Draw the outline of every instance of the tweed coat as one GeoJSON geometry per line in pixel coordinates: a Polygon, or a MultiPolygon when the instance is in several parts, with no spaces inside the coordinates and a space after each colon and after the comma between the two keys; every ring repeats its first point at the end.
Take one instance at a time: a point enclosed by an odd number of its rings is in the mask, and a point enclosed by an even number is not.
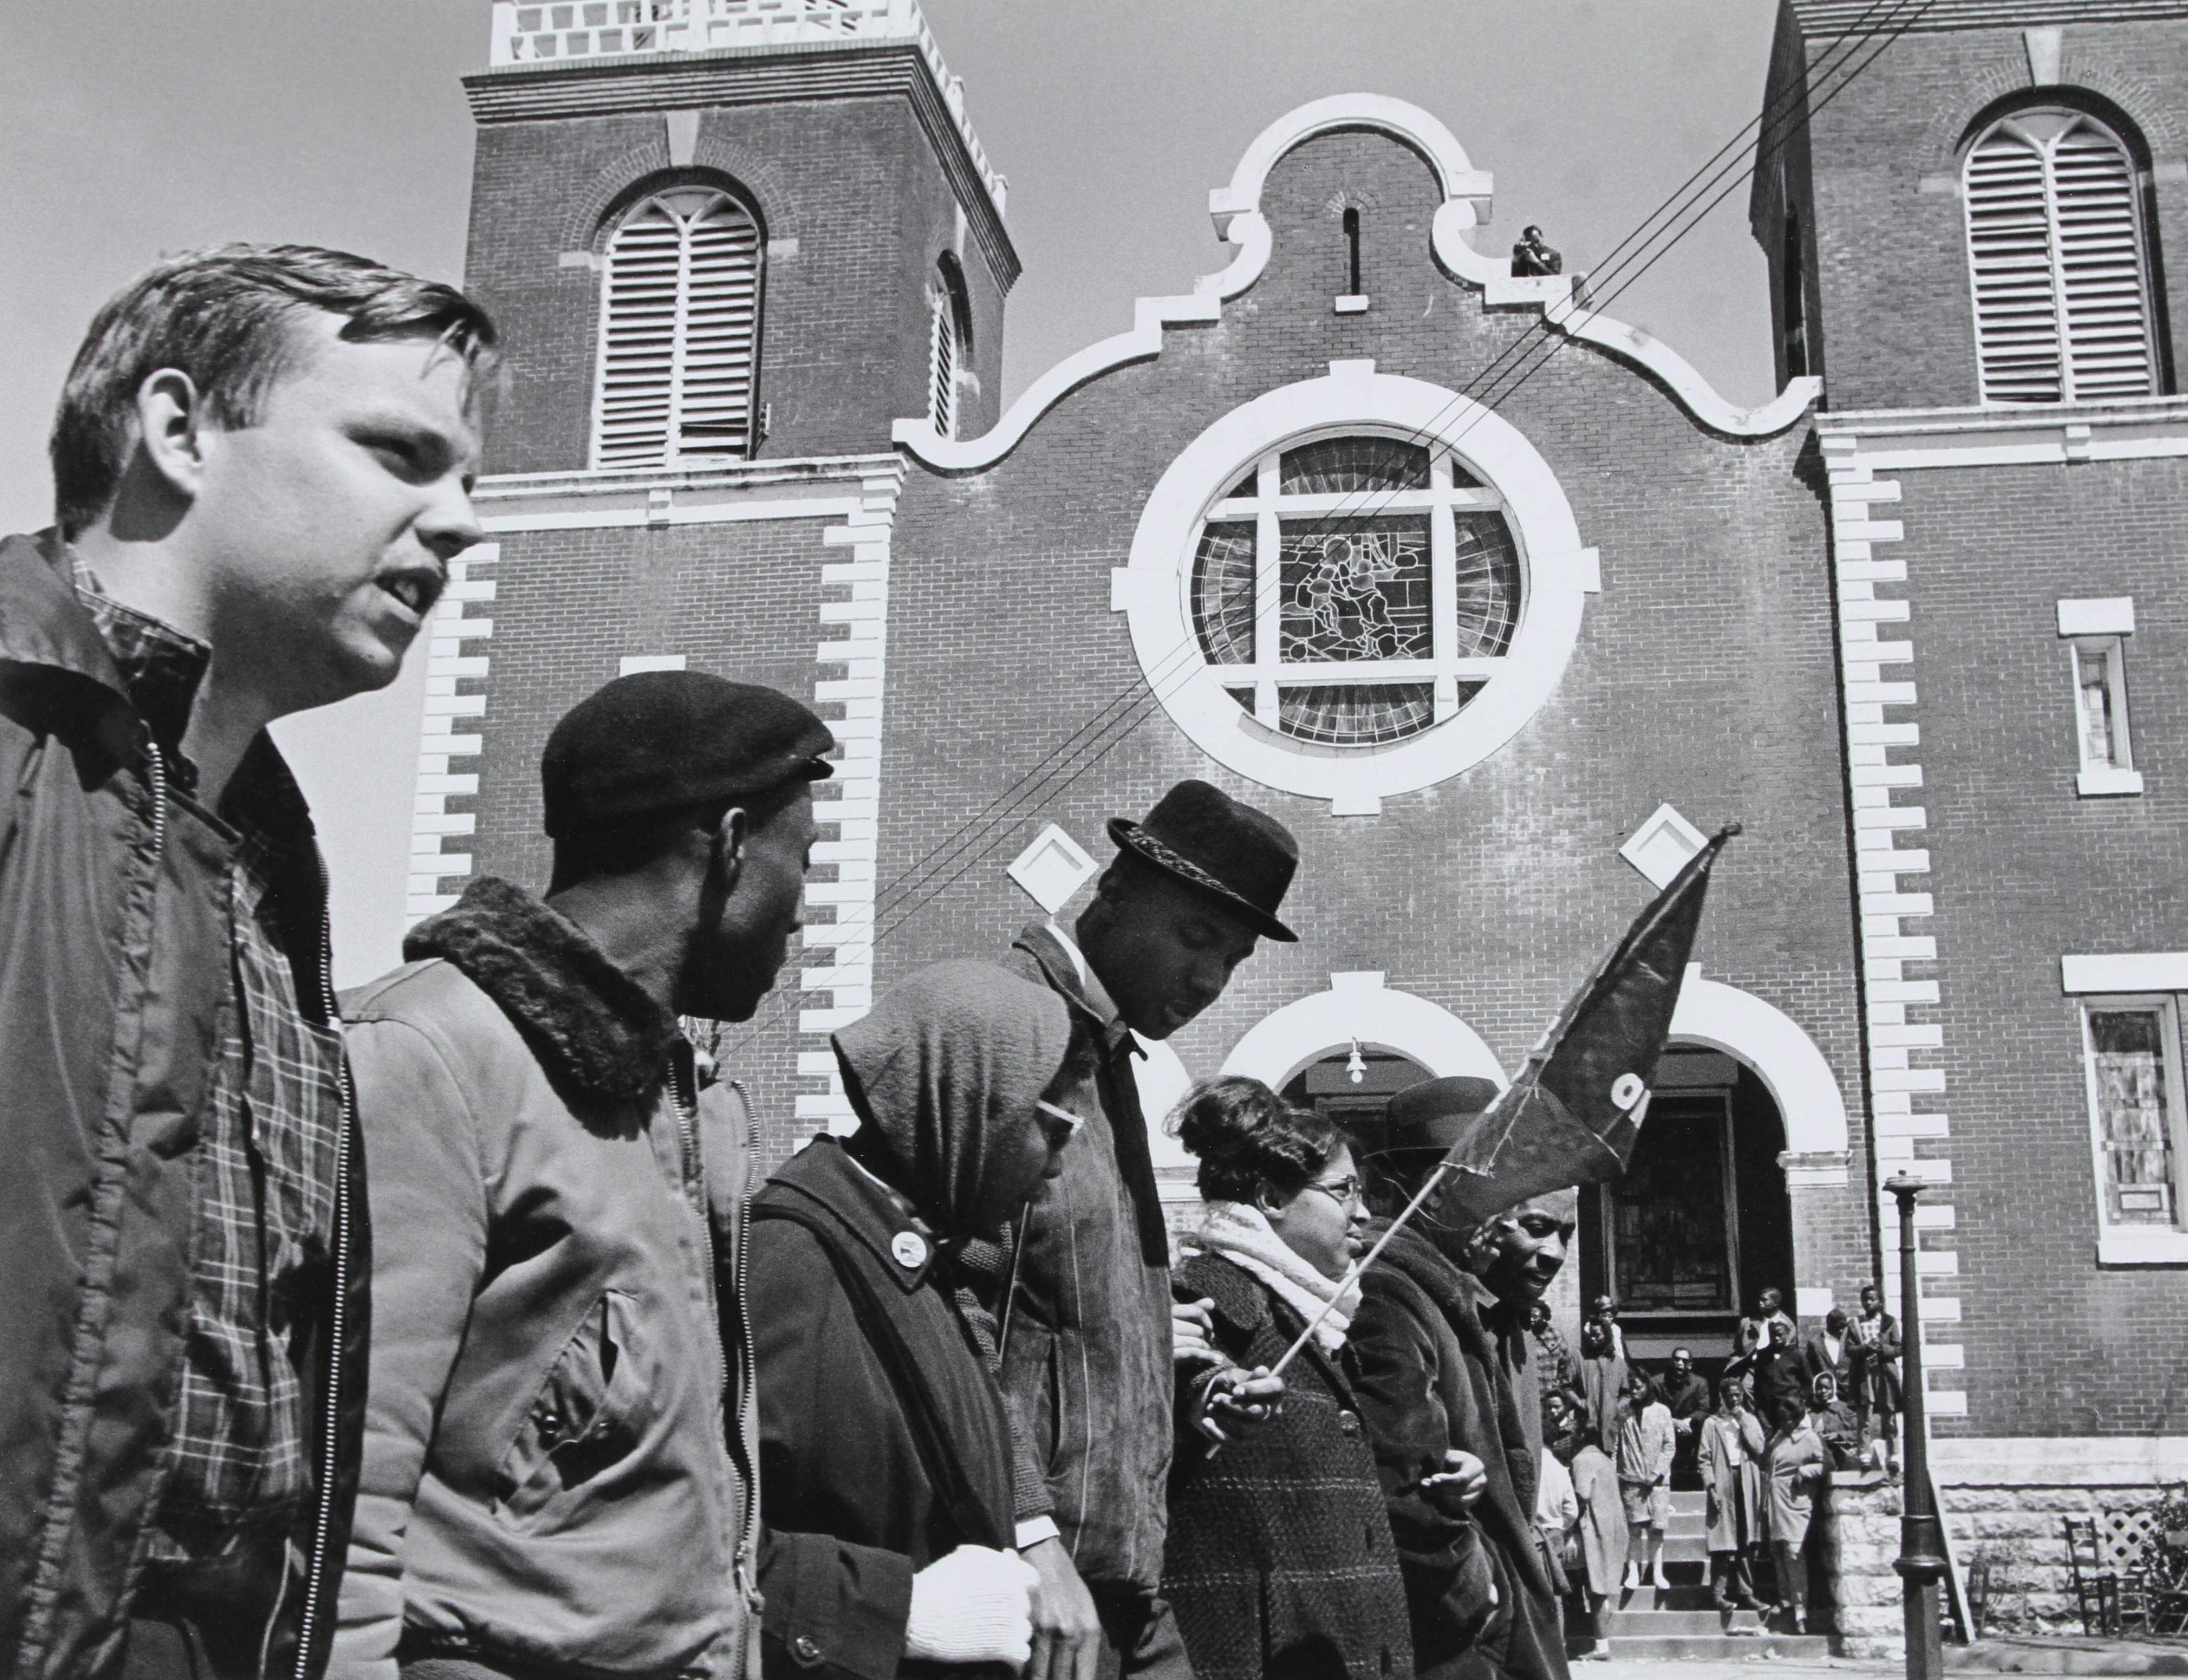
{"type": "MultiPolygon", "coordinates": [[[[1409,1680],[1413,1672],[1404,1589],[1373,1455],[1364,1434],[1347,1350],[1332,1361],[1312,1344],[1284,1372],[1287,1390],[1281,1411],[1255,1429],[1238,1433],[1213,1457],[1204,1438],[1181,1431],[1172,1467],[1163,1592],[1173,1606],[1197,1680],[1409,1680]]],[[[1301,1319],[1243,1268],[1217,1255],[1193,1257],[1175,1274],[1179,1299],[1212,1299],[1217,1346],[1240,1367],[1272,1366],[1304,1327],[1301,1319]]]]}
{"type": "Polygon", "coordinates": [[[1404,1571],[1418,1672],[1440,1680],[1510,1675],[1530,1680],[1564,1680],[1566,1673],[1559,1607],[1534,1520],[1539,1450],[1527,1427],[1530,1411],[1539,1430],[1539,1411],[1515,1376],[1509,1344],[1527,1340],[1482,1285],[1412,1231],[1402,1231],[1362,1279],[1363,1300],[1348,1333],[1361,1367],[1360,1396],[1379,1465],[1404,1571]],[[1453,1447],[1473,1453],[1484,1462],[1487,1487],[1468,1516],[1452,1517],[1428,1502],[1416,1491],[1423,1476],[1441,1470],[1444,1452],[1453,1447]]]}

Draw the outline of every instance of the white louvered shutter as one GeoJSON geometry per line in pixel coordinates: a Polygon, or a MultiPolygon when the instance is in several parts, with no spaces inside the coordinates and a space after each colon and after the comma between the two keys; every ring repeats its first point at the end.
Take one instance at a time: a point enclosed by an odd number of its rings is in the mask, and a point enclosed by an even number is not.
{"type": "Polygon", "coordinates": [[[628,217],[610,244],[605,304],[595,464],[601,466],[666,465],[688,456],[746,453],[750,441],[758,285],[758,229],[750,215],[727,196],[704,189],[686,189],[650,200],[628,217]]]}
{"type": "Polygon", "coordinates": [[[2077,114],[2038,112],[2001,123],[1984,135],[1970,153],[1965,169],[1966,214],[1982,393],[1986,403],[2044,403],[2152,394],[2155,367],[2145,259],[2132,161],[2117,138],[2077,114]]]}
{"type": "Polygon", "coordinates": [[[2117,138],[2085,121],[2064,132],[2053,144],[2050,159],[2057,222],[2070,394],[2078,401],[2150,395],[2154,390],[2151,321],[2133,162],[2117,138]]]}
{"type": "Polygon", "coordinates": [[[2056,296],[2043,157],[2037,144],[2012,130],[1999,127],[1983,137],[1970,155],[1966,172],[1966,206],[1982,390],[1986,402],[2055,403],[2063,395],[2056,296]]]}
{"type": "Polygon", "coordinates": [[[954,301],[946,287],[939,290],[933,300],[932,316],[930,420],[935,433],[945,438],[955,437],[956,419],[958,343],[954,301]]]}

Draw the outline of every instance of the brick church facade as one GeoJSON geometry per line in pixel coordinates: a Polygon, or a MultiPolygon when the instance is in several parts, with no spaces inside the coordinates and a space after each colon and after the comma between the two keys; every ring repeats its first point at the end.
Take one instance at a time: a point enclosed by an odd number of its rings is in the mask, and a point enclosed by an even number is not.
{"type": "MultiPolygon", "coordinates": [[[[935,42],[911,0],[586,0],[494,6],[494,65],[468,81],[478,136],[467,277],[507,324],[513,365],[479,499],[493,540],[468,559],[434,626],[409,907],[427,914],[477,871],[543,880],[534,765],[552,720],[618,670],[683,662],[815,698],[840,736],[801,954],[760,1019],[719,1035],[778,1156],[847,1113],[825,1037],[914,965],[1001,950],[1025,919],[1077,913],[1112,816],[1198,775],[1279,815],[1300,838],[1294,946],[1263,946],[1219,1005],[1148,1062],[1151,1096],[1218,1069],[1254,1073],[1373,1133],[1389,1091],[1427,1072],[1505,1077],[1593,961],[1707,831],[1737,819],[1629,1181],[1588,1198],[1567,1292],[1615,1293],[1635,1353],[1722,1355],[1736,1312],[1773,1283],[1815,1322],[1874,1277],[1898,1291],[1886,1175],[1920,1173],[1931,1399],[1948,1507],[2031,1512],[2188,1477],[2188,1174],[2177,996],[2188,991],[2188,733],[2178,577],[2188,409],[2171,395],[2181,275],[2162,237],[2188,217],[2188,3],[1945,0],[1849,80],[1881,37],[1852,0],[1789,0],[1772,59],[1751,219],[1770,263],[1782,394],[1738,409],[1669,347],[1589,307],[1570,275],[1514,277],[1489,170],[1435,115],[1374,95],[1339,96],[1277,115],[1212,194],[1214,272],[999,403],[1004,302],[1018,272],[1005,197],[935,42]]],[[[1157,1157],[1182,1200],[1189,1164],[1159,1137],[1157,1157]]]]}

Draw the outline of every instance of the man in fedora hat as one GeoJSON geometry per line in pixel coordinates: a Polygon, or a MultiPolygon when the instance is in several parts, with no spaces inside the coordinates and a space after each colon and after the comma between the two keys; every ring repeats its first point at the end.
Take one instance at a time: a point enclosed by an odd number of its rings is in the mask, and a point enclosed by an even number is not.
{"type": "MultiPolygon", "coordinates": [[[[1005,1384],[1049,1475],[1061,1543],[1027,1548],[1047,1589],[1051,1675],[1086,1680],[1098,1655],[1102,1672],[1189,1680],[1190,1669],[1170,1610],[1159,1595],[1166,1526],[1165,1486],[1172,1435],[1173,1356],[1192,1356],[1190,1332],[1174,1344],[1167,1236],[1131,1067],[1134,1036],[1164,1040],[1212,1006],[1260,939],[1296,939],[1277,915],[1297,867],[1298,846],[1282,824],[1201,781],[1174,786],[1142,822],[1114,818],[1108,829],[1119,850],[1071,933],[1039,922],[1021,933],[1007,961],[1021,974],[1053,988],[1070,1008],[1075,1035],[1093,1050],[1082,1085],[1060,1101],[1086,1123],[1024,1219],[1005,1352],[1005,1384]],[[1057,1617],[1056,1604],[1072,1586],[1065,1555],[1091,1593],[1100,1632],[1057,1617]]],[[[1228,1420],[1240,1423],[1280,1388],[1268,1378],[1239,1393],[1228,1420]]]]}
{"type": "MultiPolygon", "coordinates": [[[[1362,1280],[1363,1300],[1347,1332],[1363,1373],[1356,1392],[1383,1475],[1407,1586],[1417,1673],[1433,1680],[1514,1676],[1529,1680],[1563,1680],[1566,1670],[1558,1600],[1534,1520],[1542,1445],[1541,1411],[1526,1325],[1562,1263],[1574,1228],[1571,1192],[1537,1195],[1480,1224],[1439,1219],[1435,1200],[1392,1239],[1362,1280]]],[[[1391,1099],[1386,1143],[1373,1164],[1408,1199],[1498,1095],[1489,1080],[1448,1076],[1413,1085],[1391,1099]]]]}

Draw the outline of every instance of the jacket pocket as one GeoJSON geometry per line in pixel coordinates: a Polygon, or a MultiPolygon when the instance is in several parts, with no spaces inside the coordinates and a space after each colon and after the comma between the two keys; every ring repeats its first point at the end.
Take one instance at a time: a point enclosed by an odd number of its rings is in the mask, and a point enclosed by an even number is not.
{"type": "Polygon", "coordinates": [[[644,1435],[653,1377],[634,1297],[611,1289],[593,1306],[549,1371],[502,1463],[501,1495],[493,1509],[504,1524],[521,1532],[540,1533],[565,1526],[581,1509],[596,1483],[636,1450],[644,1435]]]}

